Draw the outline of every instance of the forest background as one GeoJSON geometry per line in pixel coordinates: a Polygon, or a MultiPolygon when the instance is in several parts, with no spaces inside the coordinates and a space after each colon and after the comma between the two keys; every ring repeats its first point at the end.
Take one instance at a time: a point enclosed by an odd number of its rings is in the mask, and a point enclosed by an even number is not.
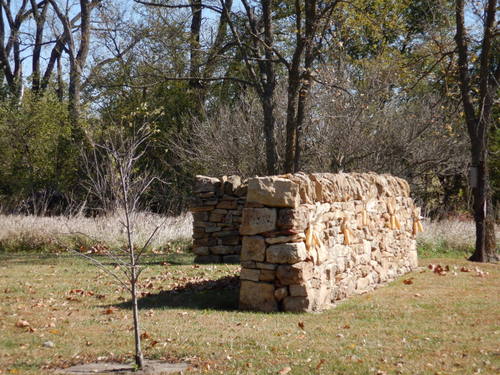
{"type": "MultiPolygon", "coordinates": [[[[116,210],[116,164],[96,146],[117,135],[126,136],[146,128],[149,135],[138,167],[159,177],[142,199],[149,210],[158,213],[185,211],[195,174],[218,176],[236,174],[244,177],[291,172],[332,172],[371,171],[405,177],[425,215],[436,219],[469,213],[473,198],[468,182],[470,147],[462,108],[456,43],[455,2],[446,0],[253,1],[213,0],[169,1],[57,0],[0,0],[0,209],[5,213],[93,215],[116,210]],[[95,190],[96,181],[104,188],[95,190]]],[[[465,3],[472,83],[477,78],[474,63],[479,57],[485,2],[465,3]]],[[[494,104],[489,140],[489,166],[494,206],[499,200],[500,135],[498,129],[498,99],[494,104]]],[[[498,34],[494,34],[493,57],[498,65],[498,34]]]]}

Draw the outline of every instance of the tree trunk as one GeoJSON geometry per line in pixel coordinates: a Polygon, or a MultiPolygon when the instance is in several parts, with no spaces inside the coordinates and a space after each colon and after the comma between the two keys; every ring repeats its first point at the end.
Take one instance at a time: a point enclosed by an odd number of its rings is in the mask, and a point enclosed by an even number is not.
{"type": "Polygon", "coordinates": [[[138,303],[136,286],[137,280],[137,272],[135,264],[132,267],[132,273],[131,277],[133,280],[131,284],[131,294],[133,306],[133,320],[134,330],[135,352],[135,362],[138,369],[142,369],[144,366],[144,359],[141,346],[140,326],[139,315],[138,303]]]}
{"type": "Polygon", "coordinates": [[[491,262],[499,260],[496,247],[495,231],[494,214],[492,205],[491,190],[489,184],[489,175],[488,171],[486,145],[474,141],[472,152],[473,167],[477,167],[477,178],[473,189],[474,205],[474,216],[476,227],[476,239],[475,250],[469,260],[480,262],[491,262]]]}
{"type": "Polygon", "coordinates": [[[266,167],[268,175],[275,175],[277,172],[277,150],[275,134],[274,135],[275,124],[274,107],[273,92],[271,92],[269,96],[269,93],[265,94],[261,101],[263,109],[264,119],[264,132],[265,136],[266,156],[266,167]]]}

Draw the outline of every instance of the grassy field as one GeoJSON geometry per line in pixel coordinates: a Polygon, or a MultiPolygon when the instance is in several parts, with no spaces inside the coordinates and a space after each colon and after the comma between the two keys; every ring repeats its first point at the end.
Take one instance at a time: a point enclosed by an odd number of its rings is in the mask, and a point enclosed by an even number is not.
{"type": "MultiPolygon", "coordinates": [[[[232,374],[492,374],[500,372],[500,265],[473,264],[464,260],[447,258],[424,258],[420,260],[422,268],[368,294],[356,296],[323,313],[311,314],[268,314],[237,311],[237,280],[238,266],[218,265],[192,265],[190,254],[177,254],[149,256],[142,284],[144,296],[141,300],[145,353],[148,358],[190,362],[191,368],[187,373],[232,374]],[[450,270],[443,277],[429,269],[428,264],[449,266],[450,270]]],[[[128,296],[98,269],[79,257],[64,255],[4,254],[0,258],[0,374],[30,374],[51,373],[53,369],[90,361],[108,360],[131,361],[133,347],[128,296]]]]}

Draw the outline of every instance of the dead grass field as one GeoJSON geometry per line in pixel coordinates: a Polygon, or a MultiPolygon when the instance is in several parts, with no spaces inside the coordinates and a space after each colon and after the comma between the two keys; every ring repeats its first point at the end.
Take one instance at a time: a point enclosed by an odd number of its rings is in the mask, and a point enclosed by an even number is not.
{"type": "MultiPolygon", "coordinates": [[[[147,358],[190,362],[191,368],[187,373],[233,374],[497,374],[500,370],[500,265],[477,265],[460,259],[421,259],[422,269],[407,275],[371,293],[357,296],[339,304],[336,308],[319,314],[255,313],[237,311],[237,290],[235,276],[239,266],[215,265],[193,266],[189,255],[178,254],[167,259],[163,256],[148,257],[150,265],[143,279],[142,312],[145,354],[147,358]],[[448,265],[451,270],[442,277],[426,267],[430,264],[448,265]],[[470,272],[460,271],[463,266],[470,272]]],[[[91,361],[113,359],[130,362],[133,347],[128,296],[96,268],[78,257],[55,255],[3,254],[0,259],[0,374],[33,374],[50,373],[56,368],[91,361]],[[55,347],[44,347],[49,340],[55,347]]]]}

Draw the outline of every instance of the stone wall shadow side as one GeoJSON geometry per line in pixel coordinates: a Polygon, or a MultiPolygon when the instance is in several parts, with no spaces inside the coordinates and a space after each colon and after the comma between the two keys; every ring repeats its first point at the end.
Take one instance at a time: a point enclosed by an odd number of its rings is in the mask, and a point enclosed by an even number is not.
{"type": "MultiPolygon", "coordinates": [[[[245,207],[242,211],[240,231],[242,237],[241,266],[240,308],[265,312],[280,311],[302,312],[322,310],[331,306],[334,302],[355,294],[364,293],[417,267],[417,257],[415,235],[421,229],[420,212],[410,197],[410,190],[406,181],[392,176],[369,173],[333,174],[299,174],[254,178],[249,180],[245,207]]],[[[210,224],[218,221],[208,220],[210,224]]],[[[217,203],[209,205],[215,208],[217,203]]]]}
{"type": "Polygon", "coordinates": [[[190,205],[190,210],[193,216],[193,251],[196,255],[195,262],[200,263],[240,263],[241,241],[242,237],[239,232],[239,228],[242,218],[242,213],[245,203],[247,191],[247,184],[238,176],[232,176],[217,178],[202,176],[197,176],[190,205]]]}

